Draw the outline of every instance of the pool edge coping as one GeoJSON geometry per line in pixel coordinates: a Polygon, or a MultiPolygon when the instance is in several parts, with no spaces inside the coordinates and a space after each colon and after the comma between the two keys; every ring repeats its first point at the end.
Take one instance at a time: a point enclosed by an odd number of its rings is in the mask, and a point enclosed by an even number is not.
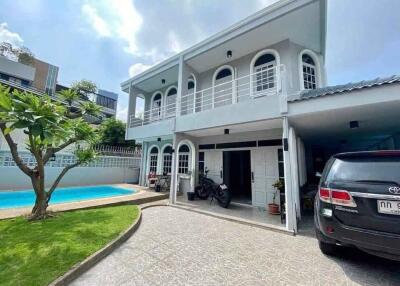
{"type": "Polygon", "coordinates": [[[139,205],[137,205],[139,214],[135,221],[131,224],[129,228],[123,232],[116,238],[110,242],[105,246],[88,257],[84,260],[75,264],[72,268],[49,284],[49,286],[63,286],[69,284],[87,271],[94,266],[104,258],[110,254],[120,246],[136,232],[140,225],[142,220],[142,207],[139,205]]]}

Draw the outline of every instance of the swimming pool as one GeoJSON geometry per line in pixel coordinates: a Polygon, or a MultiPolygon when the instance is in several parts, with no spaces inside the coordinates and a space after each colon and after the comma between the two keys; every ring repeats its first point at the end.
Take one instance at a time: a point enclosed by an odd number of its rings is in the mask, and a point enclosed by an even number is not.
{"type": "MultiPolygon", "coordinates": [[[[109,185],[99,185],[97,186],[83,186],[77,187],[57,188],[53,194],[50,203],[53,204],[71,202],[94,199],[128,195],[136,193],[136,190],[109,185]]],[[[24,190],[22,191],[14,191],[0,192],[0,209],[24,207],[30,207],[34,205],[35,195],[33,190],[24,190]]]]}

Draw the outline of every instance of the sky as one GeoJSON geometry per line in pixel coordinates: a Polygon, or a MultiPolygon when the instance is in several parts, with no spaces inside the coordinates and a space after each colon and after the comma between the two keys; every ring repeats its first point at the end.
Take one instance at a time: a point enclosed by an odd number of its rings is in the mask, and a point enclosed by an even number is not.
{"type": "MultiPolygon", "coordinates": [[[[120,90],[120,83],[156,63],[185,49],[269,5],[277,0],[77,0],[1,0],[0,19],[0,41],[7,41],[16,45],[28,47],[38,58],[60,67],[58,83],[69,86],[74,80],[87,79],[94,81],[100,88],[119,93],[118,113],[117,117],[126,121],[128,95],[120,90]]],[[[328,84],[332,85],[387,76],[400,73],[400,0],[328,0],[328,20],[326,65],[328,84]]]]}

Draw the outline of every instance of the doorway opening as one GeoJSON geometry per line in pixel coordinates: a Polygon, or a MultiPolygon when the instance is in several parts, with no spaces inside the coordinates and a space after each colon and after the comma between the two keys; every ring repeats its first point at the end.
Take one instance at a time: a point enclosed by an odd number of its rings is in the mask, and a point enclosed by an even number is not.
{"type": "Polygon", "coordinates": [[[223,151],[223,178],[224,182],[232,192],[232,201],[240,203],[248,204],[252,204],[251,177],[251,171],[250,150],[245,150],[241,151],[223,151]]]}

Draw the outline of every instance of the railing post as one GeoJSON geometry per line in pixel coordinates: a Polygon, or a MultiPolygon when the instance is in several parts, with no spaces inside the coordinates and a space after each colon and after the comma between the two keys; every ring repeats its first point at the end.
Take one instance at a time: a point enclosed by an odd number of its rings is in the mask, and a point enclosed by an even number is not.
{"type": "Polygon", "coordinates": [[[194,89],[193,98],[193,115],[195,113],[196,107],[196,88],[194,89]]]}
{"type": "Polygon", "coordinates": [[[237,79],[237,71],[235,67],[235,71],[232,85],[232,104],[233,104],[237,103],[237,81],[236,83],[237,79]]]}

